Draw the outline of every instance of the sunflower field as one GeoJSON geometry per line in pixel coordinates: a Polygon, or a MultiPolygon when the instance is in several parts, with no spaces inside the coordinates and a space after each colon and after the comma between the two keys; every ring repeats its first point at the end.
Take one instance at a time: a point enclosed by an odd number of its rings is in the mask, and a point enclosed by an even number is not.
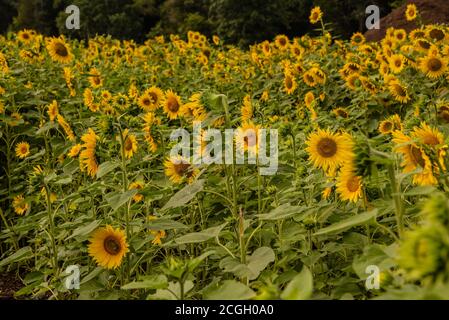
{"type": "MultiPolygon", "coordinates": [[[[383,41],[369,44],[359,32],[348,41],[333,38],[318,6],[310,13],[310,23],[317,25],[316,35],[290,39],[283,35],[244,49],[224,44],[217,35],[210,39],[192,30],[185,36],[157,37],[140,44],[100,35],[87,41],[43,36],[29,29],[0,37],[0,154],[1,167],[0,204],[0,272],[14,273],[24,285],[15,294],[15,298],[68,299],[393,299],[449,298],[449,154],[449,28],[442,25],[424,25],[411,32],[389,28],[383,41]],[[191,132],[193,122],[201,122],[203,129],[275,129],[278,133],[278,168],[274,175],[260,175],[259,164],[194,164],[191,159],[173,162],[171,132],[182,127],[191,132]],[[66,285],[70,270],[78,270],[79,282],[75,288],[66,285]]],[[[404,19],[420,21],[416,7],[410,6],[404,19]]],[[[242,147],[258,151],[259,139],[242,147]]],[[[201,153],[205,141],[200,134],[201,153]]]]}

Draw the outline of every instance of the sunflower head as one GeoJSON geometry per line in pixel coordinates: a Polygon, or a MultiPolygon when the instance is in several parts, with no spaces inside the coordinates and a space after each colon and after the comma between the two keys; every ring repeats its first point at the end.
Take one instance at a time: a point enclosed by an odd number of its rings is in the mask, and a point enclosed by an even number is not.
{"type": "Polygon", "coordinates": [[[13,207],[16,214],[21,215],[25,214],[29,208],[29,204],[26,201],[22,195],[17,195],[13,200],[13,207]]]}
{"type": "Polygon", "coordinates": [[[188,183],[192,183],[200,171],[192,165],[189,160],[181,157],[182,156],[178,156],[166,160],[164,164],[165,168],[165,173],[173,183],[179,184],[186,180],[188,183]]]}
{"type": "Polygon", "coordinates": [[[47,43],[47,49],[49,54],[53,61],[54,61],[65,64],[69,63],[72,61],[73,57],[71,50],[68,45],[65,41],[64,38],[60,37],[61,38],[51,38],[47,43]]]}
{"type": "Polygon", "coordinates": [[[319,22],[322,18],[323,14],[320,7],[319,6],[315,6],[311,11],[309,18],[310,23],[315,24],[319,22]]]}
{"type": "Polygon", "coordinates": [[[108,224],[105,228],[101,228],[96,230],[91,237],[89,247],[88,246],[89,255],[93,257],[96,262],[101,266],[108,269],[114,269],[119,267],[125,254],[129,251],[125,233],[119,229],[115,229],[108,224]]]}
{"type": "Polygon", "coordinates": [[[175,93],[171,90],[168,90],[165,95],[163,106],[164,106],[164,111],[167,115],[169,119],[173,120],[177,118],[181,115],[182,105],[181,98],[175,93]]]}
{"type": "Polygon", "coordinates": [[[412,3],[413,4],[408,4],[406,8],[405,14],[407,22],[408,21],[412,21],[416,19],[418,12],[416,5],[412,3]]]}
{"type": "Polygon", "coordinates": [[[26,158],[30,153],[30,145],[26,142],[22,141],[16,145],[15,152],[16,152],[16,156],[22,159],[26,158]]]}

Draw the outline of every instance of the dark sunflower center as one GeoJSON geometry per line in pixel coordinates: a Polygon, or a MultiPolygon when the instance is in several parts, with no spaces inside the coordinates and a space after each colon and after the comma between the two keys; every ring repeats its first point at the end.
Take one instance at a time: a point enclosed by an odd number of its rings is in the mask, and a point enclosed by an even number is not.
{"type": "Polygon", "coordinates": [[[347,118],[348,116],[347,112],[343,110],[337,110],[337,113],[340,117],[347,118]]]}
{"type": "Polygon", "coordinates": [[[437,58],[431,58],[427,63],[429,70],[435,72],[441,70],[442,66],[442,62],[437,58]]]}
{"type": "Polygon", "coordinates": [[[26,40],[30,38],[29,34],[25,33],[21,36],[24,37],[22,38],[26,40]]]}
{"type": "Polygon", "coordinates": [[[191,167],[189,163],[181,162],[177,164],[174,164],[174,169],[177,174],[181,176],[187,175],[185,176],[190,177],[192,176],[192,172],[191,167]]]}
{"type": "Polygon", "coordinates": [[[291,77],[287,77],[286,80],[286,86],[289,90],[290,89],[293,87],[293,83],[291,77]]]}
{"type": "Polygon", "coordinates": [[[390,122],[385,122],[383,125],[383,130],[387,132],[391,131],[393,128],[393,124],[390,122]]]}
{"type": "Polygon", "coordinates": [[[430,47],[430,43],[429,43],[425,41],[419,41],[419,45],[423,48],[425,49],[429,49],[430,47]]]}
{"type": "Polygon", "coordinates": [[[96,76],[93,78],[93,82],[97,85],[101,84],[100,83],[100,77],[96,76]]]}
{"type": "Polygon", "coordinates": [[[439,41],[443,39],[444,39],[445,35],[443,31],[436,29],[432,29],[429,34],[431,38],[439,41]]]}
{"type": "Polygon", "coordinates": [[[328,138],[324,138],[319,141],[317,146],[317,150],[320,155],[321,156],[327,158],[331,157],[335,155],[337,151],[337,146],[336,142],[332,139],[328,138]]]}
{"type": "Polygon", "coordinates": [[[402,61],[399,59],[398,58],[395,62],[395,66],[399,68],[402,64],[402,61]]]}
{"type": "Polygon", "coordinates": [[[279,41],[279,42],[281,46],[285,46],[286,44],[286,40],[284,38],[280,38],[279,41]]]}
{"type": "Polygon", "coordinates": [[[437,137],[433,135],[426,135],[428,136],[424,137],[423,142],[425,144],[434,146],[439,144],[439,141],[437,137]]]}
{"type": "Polygon", "coordinates": [[[59,42],[58,41],[55,45],[55,51],[57,55],[63,57],[67,57],[68,55],[68,51],[65,45],[59,42]]]}
{"type": "Polygon", "coordinates": [[[444,111],[440,113],[440,117],[447,123],[449,123],[449,111],[444,111]]]}
{"type": "Polygon", "coordinates": [[[132,150],[132,142],[128,137],[125,141],[125,150],[128,151],[132,150]]]}
{"type": "Polygon", "coordinates": [[[355,176],[348,179],[347,184],[347,189],[351,192],[355,192],[359,190],[359,178],[355,176]]]}
{"type": "Polygon", "coordinates": [[[425,167],[425,162],[422,153],[422,151],[418,148],[414,146],[411,146],[410,148],[410,152],[414,162],[423,168],[425,167]]]}
{"type": "Polygon", "coordinates": [[[144,98],[142,102],[145,106],[147,106],[151,104],[151,102],[149,98],[144,98]]]}
{"type": "Polygon", "coordinates": [[[404,88],[401,86],[397,84],[394,85],[394,90],[398,96],[402,97],[406,97],[407,94],[404,88]]]}
{"type": "Polygon", "coordinates": [[[104,248],[106,252],[112,255],[117,255],[121,250],[121,245],[118,239],[112,236],[107,236],[109,237],[106,237],[103,243],[104,248]]]}
{"type": "Polygon", "coordinates": [[[150,92],[149,95],[152,100],[153,103],[157,103],[158,101],[158,97],[156,93],[152,92],[150,92]]]}
{"type": "Polygon", "coordinates": [[[173,98],[169,100],[167,105],[168,109],[172,112],[177,112],[179,109],[179,105],[175,98],[174,100],[173,98]]]}

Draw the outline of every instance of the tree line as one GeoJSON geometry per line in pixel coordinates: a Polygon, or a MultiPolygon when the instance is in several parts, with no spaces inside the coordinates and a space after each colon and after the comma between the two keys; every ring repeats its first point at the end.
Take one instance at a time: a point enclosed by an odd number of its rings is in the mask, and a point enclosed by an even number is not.
{"type": "Polygon", "coordinates": [[[190,30],[198,31],[208,36],[216,34],[227,43],[246,45],[272,38],[279,33],[289,36],[298,36],[308,33],[313,33],[316,26],[311,25],[308,20],[311,8],[317,4],[325,13],[324,18],[335,35],[346,38],[356,31],[365,32],[365,8],[372,4],[378,5],[382,15],[386,15],[394,8],[402,4],[405,0],[235,0],[69,0],[0,0],[0,32],[16,31],[24,29],[34,29],[46,35],[64,34],[68,37],[84,39],[100,34],[108,34],[116,38],[143,41],[147,38],[155,35],[184,34],[190,30]],[[65,8],[73,4],[80,8],[80,30],[68,30],[65,25],[66,17],[65,8]]]}

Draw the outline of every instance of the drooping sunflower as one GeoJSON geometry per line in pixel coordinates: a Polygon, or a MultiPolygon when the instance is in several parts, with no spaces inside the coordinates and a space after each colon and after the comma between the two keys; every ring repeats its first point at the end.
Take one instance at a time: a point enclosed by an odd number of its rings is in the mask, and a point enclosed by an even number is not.
{"type": "Polygon", "coordinates": [[[314,75],[314,74],[309,71],[303,73],[303,80],[305,84],[311,87],[315,87],[317,84],[316,79],[314,75]]]}
{"type": "MultiPolygon", "coordinates": [[[[129,190],[137,189],[138,190],[142,190],[144,187],[144,182],[139,180],[132,182],[129,186],[129,190]]],[[[141,194],[137,193],[137,194],[133,196],[133,201],[138,202],[140,202],[145,197],[141,194]]]]}
{"type": "Polygon", "coordinates": [[[108,225],[104,228],[100,228],[95,231],[92,236],[88,248],[89,255],[93,257],[96,262],[101,266],[108,269],[114,269],[120,266],[123,258],[129,250],[124,231],[118,229],[114,229],[112,226],[108,225]]]}
{"type": "Polygon", "coordinates": [[[22,195],[18,195],[14,197],[13,202],[13,206],[15,213],[19,215],[23,215],[29,208],[29,204],[26,202],[22,195]]]}
{"type": "Polygon", "coordinates": [[[333,109],[333,113],[338,117],[344,118],[345,119],[349,117],[349,113],[346,109],[341,107],[336,107],[338,108],[333,109]]]}
{"type": "Polygon", "coordinates": [[[167,115],[170,120],[172,120],[176,119],[181,115],[181,111],[182,105],[181,98],[175,93],[171,90],[168,90],[165,94],[164,102],[163,103],[164,111],[167,115]]]}
{"type": "Polygon", "coordinates": [[[308,91],[310,92],[307,92],[304,98],[304,102],[307,108],[309,108],[311,107],[313,102],[315,101],[315,97],[312,91],[308,91]]]}
{"type": "Polygon", "coordinates": [[[341,200],[355,202],[362,197],[362,181],[361,177],[356,175],[352,164],[347,164],[343,166],[337,179],[337,187],[336,189],[339,194],[341,200]]]}
{"type": "Polygon", "coordinates": [[[320,7],[319,6],[315,6],[311,11],[309,18],[310,23],[315,24],[319,22],[322,18],[323,14],[320,7]]]}
{"type": "Polygon", "coordinates": [[[17,144],[16,145],[15,152],[17,157],[21,158],[22,159],[26,158],[30,153],[30,145],[26,142],[23,141],[17,144]]]}
{"type": "MultiPolygon", "coordinates": [[[[419,127],[415,127],[411,135],[415,139],[421,144],[429,147],[435,151],[437,157],[441,167],[445,170],[444,158],[445,158],[448,146],[444,144],[444,135],[437,128],[433,128],[428,125],[423,121],[419,127]]],[[[439,169],[438,165],[436,165],[435,171],[438,171],[439,169]]]]}
{"type": "Polygon", "coordinates": [[[68,123],[65,119],[61,114],[58,114],[57,116],[57,120],[58,124],[62,127],[67,136],[70,141],[74,141],[76,137],[75,136],[73,132],[73,131],[68,123]]]}
{"type": "Polygon", "coordinates": [[[70,150],[68,154],[68,157],[73,158],[77,156],[78,156],[78,155],[82,148],[82,145],[81,144],[77,144],[73,146],[70,150]]]}
{"type": "Polygon", "coordinates": [[[340,133],[332,133],[328,130],[317,129],[319,131],[313,133],[308,137],[306,150],[309,155],[309,160],[315,167],[324,169],[326,171],[334,169],[348,161],[350,161],[353,157],[353,143],[351,138],[348,134],[340,133]]]}
{"type": "Polygon", "coordinates": [[[48,40],[46,47],[52,60],[61,63],[66,64],[71,62],[73,57],[70,47],[68,45],[62,37],[58,38],[54,37],[48,40]]]}
{"type": "Polygon", "coordinates": [[[188,183],[192,183],[200,171],[190,163],[189,160],[180,156],[167,159],[164,163],[165,173],[173,183],[179,184],[186,180],[188,183]]]}
{"type": "Polygon", "coordinates": [[[81,139],[84,143],[82,146],[83,150],[82,150],[79,155],[81,172],[87,169],[87,173],[94,178],[98,170],[98,164],[96,160],[95,151],[96,153],[96,148],[97,136],[93,130],[93,129],[89,128],[87,133],[82,136],[81,139]]]}
{"type": "Polygon", "coordinates": [[[438,55],[427,55],[427,56],[421,59],[419,65],[421,71],[428,77],[433,79],[438,78],[442,76],[446,73],[447,69],[447,64],[448,66],[446,59],[445,59],[438,55]]]}
{"type": "Polygon", "coordinates": [[[133,156],[133,154],[137,152],[138,146],[136,137],[132,134],[130,134],[128,129],[125,129],[123,133],[124,147],[123,145],[125,156],[125,157],[129,159],[133,156]]]}
{"type": "Polygon", "coordinates": [[[437,181],[433,174],[432,168],[432,164],[429,158],[425,153],[423,149],[414,143],[412,138],[406,135],[400,131],[393,131],[393,142],[397,146],[393,149],[397,153],[402,154],[404,159],[401,164],[404,173],[408,173],[413,171],[417,169],[421,169],[421,172],[413,175],[413,183],[417,185],[435,185],[437,181]]]}
{"type": "Polygon", "coordinates": [[[251,101],[251,97],[248,95],[247,94],[244,98],[242,107],[241,108],[241,118],[243,122],[251,120],[251,119],[253,115],[253,110],[251,101]]]}
{"type": "Polygon", "coordinates": [[[416,5],[412,3],[413,4],[408,4],[405,12],[406,20],[408,21],[412,21],[416,19],[417,17],[418,11],[416,5]]]}

